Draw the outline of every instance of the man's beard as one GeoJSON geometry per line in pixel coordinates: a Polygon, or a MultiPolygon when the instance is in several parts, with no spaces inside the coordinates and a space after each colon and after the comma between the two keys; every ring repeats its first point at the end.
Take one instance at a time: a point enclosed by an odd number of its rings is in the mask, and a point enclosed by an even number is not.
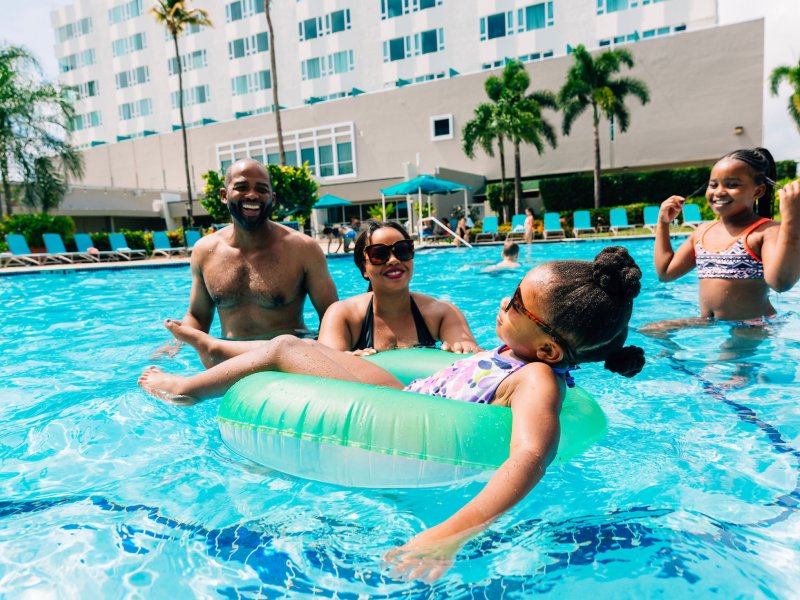
{"type": "Polygon", "coordinates": [[[247,217],[242,213],[241,203],[235,203],[227,202],[228,209],[233,218],[247,231],[254,231],[260,228],[269,218],[272,208],[272,203],[265,204],[260,202],[262,208],[256,217],[247,217]]]}

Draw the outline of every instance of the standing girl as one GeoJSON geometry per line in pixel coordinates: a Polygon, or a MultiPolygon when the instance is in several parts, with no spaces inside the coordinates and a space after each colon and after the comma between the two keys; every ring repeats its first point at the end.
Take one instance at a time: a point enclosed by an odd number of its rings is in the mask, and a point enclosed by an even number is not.
{"type": "Polygon", "coordinates": [[[670,244],[669,225],[681,211],[686,198],[674,195],[662,203],[656,230],[655,267],[660,281],[673,281],[697,267],[699,280],[700,319],[663,322],[646,327],[650,329],[668,329],[672,326],[699,324],[710,318],[741,321],[766,318],[775,315],[776,311],[769,299],[770,288],[780,292],[789,290],[800,278],[800,181],[795,181],[779,189],[781,223],[771,220],[776,172],[775,163],[770,153],[763,148],[737,150],[723,157],[713,167],[706,192],[707,201],[719,219],[697,227],[675,253],[670,244]]]}
{"type": "MultiPolygon", "coordinates": [[[[396,574],[427,580],[436,579],[449,567],[461,546],[525,497],[543,475],[557,448],[559,437],[559,415],[567,386],[574,385],[569,372],[580,362],[605,361],[605,368],[631,378],[645,365],[641,348],[624,346],[635,297],[639,294],[641,271],[623,247],[612,247],[603,249],[593,261],[555,261],[537,266],[525,276],[511,298],[504,298],[496,318],[496,332],[503,345],[459,361],[432,376],[412,382],[405,390],[464,401],[509,406],[513,414],[509,458],[502,464],[481,492],[446,521],[426,530],[388,556],[396,574]]],[[[140,376],[139,383],[149,394],[182,404],[221,394],[242,377],[261,371],[280,371],[403,389],[402,384],[389,372],[357,356],[329,348],[321,343],[284,335],[191,377],[171,376],[152,366],[140,376]]],[[[195,329],[179,326],[170,329],[177,338],[193,345],[202,356],[221,344],[236,343],[217,339],[195,329]]]]}

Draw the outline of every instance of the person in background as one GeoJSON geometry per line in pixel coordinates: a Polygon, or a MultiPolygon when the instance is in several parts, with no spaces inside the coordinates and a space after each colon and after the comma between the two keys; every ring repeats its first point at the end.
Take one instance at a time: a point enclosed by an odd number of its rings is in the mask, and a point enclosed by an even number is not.
{"type": "Polygon", "coordinates": [[[489,270],[510,269],[515,269],[521,266],[518,261],[519,253],[519,246],[514,242],[506,242],[501,253],[502,261],[489,268],[489,270]]]}
{"type": "Polygon", "coordinates": [[[524,240],[526,244],[531,244],[534,236],[534,214],[532,209],[529,207],[525,209],[526,217],[524,223],[524,240]]]}

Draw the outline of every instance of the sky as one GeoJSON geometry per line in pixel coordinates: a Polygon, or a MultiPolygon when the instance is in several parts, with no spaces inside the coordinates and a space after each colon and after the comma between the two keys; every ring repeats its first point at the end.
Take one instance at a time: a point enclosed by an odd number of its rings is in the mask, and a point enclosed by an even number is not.
{"type": "MultiPolygon", "coordinates": [[[[796,66],[800,60],[800,0],[718,0],[720,24],[729,24],[766,16],[765,79],[777,65],[796,66]]],[[[26,46],[37,56],[47,77],[54,80],[57,76],[57,64],[54,53],[55,40],[50,18],[50,11],[60,6],[71,4],[73,0],[0,0],[0,40],[26,46]]],[[[764,146],[771,150],[777,159],[791,159],[800,160],[800,131],[787,114],[788,86],[784,84],[777,99],[764,90],[764,146]]]]}

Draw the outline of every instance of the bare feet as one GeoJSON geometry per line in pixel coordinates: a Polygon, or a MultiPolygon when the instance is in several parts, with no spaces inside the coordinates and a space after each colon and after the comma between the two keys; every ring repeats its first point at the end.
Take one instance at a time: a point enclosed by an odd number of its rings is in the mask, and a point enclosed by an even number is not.
{"type": "Polygon", "coordinates": [[[182,342],[189,344],[195,349],[205,367],[210,368],[229,357],[224,355],[215,348],[216,342],[215,338],[204,332],[194,328],[183,325],[180,320],[165,319],[165,326],[176,339],[179,344],[182,342]]]}
{"type": "Polygon", "coordinates": [[[181,388],[181,384],[185,378],[164,373],[159,367],[151,366],[146,368],[138,380],[138,383],[143,390],[152,396],[180,406],[191,406],[200,400],[180,393],[181,388]]]}

